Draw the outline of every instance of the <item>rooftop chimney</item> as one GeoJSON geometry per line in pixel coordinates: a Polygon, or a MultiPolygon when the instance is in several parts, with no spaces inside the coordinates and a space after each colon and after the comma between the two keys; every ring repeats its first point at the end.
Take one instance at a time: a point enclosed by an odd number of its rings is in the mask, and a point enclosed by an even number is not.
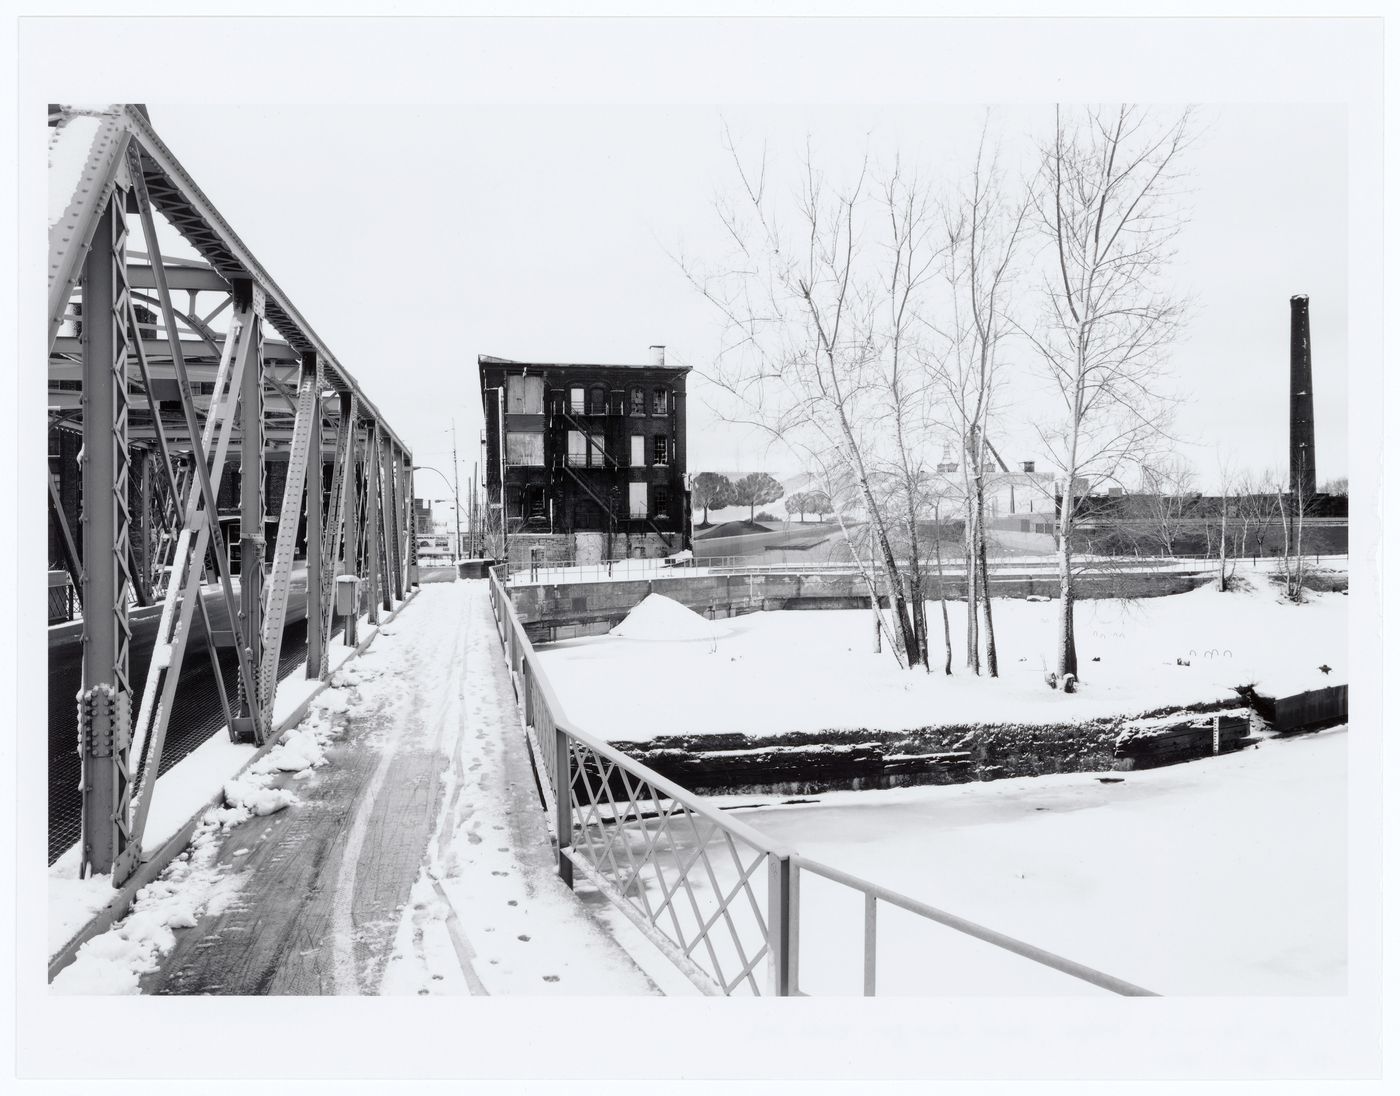
{"type": "Polygon", "coordinates": [[[654,344],[649,348],[651,353],[652,360],[652,364],[658,366],[665,366],[665,346],[654,344]]]}

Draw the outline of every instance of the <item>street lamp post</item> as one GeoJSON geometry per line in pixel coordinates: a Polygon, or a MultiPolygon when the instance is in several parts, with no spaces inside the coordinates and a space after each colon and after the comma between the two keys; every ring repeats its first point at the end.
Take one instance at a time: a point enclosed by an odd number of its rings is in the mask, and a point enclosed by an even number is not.
{"type": "MultiPolygon", "coordinates": [[[[418,471],[423,470],[432,471],[443,479],[445,484],[453,489],[454,510],[457,534],[457,554],[460,558],[461,544],[460,519],[461,515],[461,504],[454,484],[448,481],[444,473],[435,467],[418,465],[420,466],[413,466],[412,471],[418,471]]],[[[454,567],[457,561],[454,557],[454,567]]]]}

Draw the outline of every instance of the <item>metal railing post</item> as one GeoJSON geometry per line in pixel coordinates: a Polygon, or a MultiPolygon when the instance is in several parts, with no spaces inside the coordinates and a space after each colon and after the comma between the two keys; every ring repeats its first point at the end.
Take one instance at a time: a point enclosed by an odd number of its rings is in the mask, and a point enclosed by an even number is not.
{"type": "Polygon", "coordinates": [[[768,853],[768,913],[769,993],[775,996],[792,996],[796,994],[798,982],[799,870],[788,854],[768,853]]]}
{"type": "Polygon", "coordinates": [[[573,863],[565,852],[572,844],[573,829],[571,753],[567,734],[563,729],[555,728],[555,761],[556,830],[558,842],[558,874],[568,887],[573,888],[573,863]]]}
{"type": "Polygon", "coordinates": [[[864,907],[865,918],[864,923],[864,996],[875,996],[876,992],[877,921],[876,903],[877,899],[873,893],[866,893],[864,907]]]}

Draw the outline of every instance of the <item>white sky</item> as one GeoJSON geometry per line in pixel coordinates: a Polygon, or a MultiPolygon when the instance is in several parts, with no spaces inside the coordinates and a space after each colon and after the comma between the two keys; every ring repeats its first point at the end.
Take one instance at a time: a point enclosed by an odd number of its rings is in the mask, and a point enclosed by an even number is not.
{"type": "MultiPolygon", "coordinates": [[[[712,199],[734,179],[721,136],[724,121],[752,149],[766,140],[774,163],[791,166],[810,132],[819,161],[836,176],[853,168],[866,148],[886,162],[896,149],[937,185],[953,183],[974,152],[983,106],[824,107],[684,106],[182,107],[151,103],[156,129],[409,444],[418,460],[450,471],[450,426],[456,417],[463,482],[471,475],[481,421],[475,362],[478,352],[525,360],[640,361],[651,343],[666,343],[669,360],[707,369],[718,345],[719,315],[685,280],[671,254],[714,255],[722,245],[712,199]],[[255,133],[257,158],[228,157],[228,134],[255,133]],[[342,170],[348,151],[356,150],[354,170],[342,170]]],[[[1185,398],[1176,427],[1205,487],[1213,483],[1218,449],[1244,468],[1281,467],[1286,450],[1289,296],[1311,295],[1319,479],[1346,474],[1346,114],[1330,106],[1223,105],[1200,110],[1201,136],[1189,154],[1193,212],[1171,269],[1177,288],[1195,299],[1193,316],[1168,363],[1185,398]]],[[[719,422],[707,406],[707,382],[692,374],[689,469],[796,471],[786,454],[765,454],[759,438],[719,422]]],[[[1030,149],[1052,122],[1052,106],[998,108],[992,117],[1009,161],[1030,149]]],[[[1005,460],[1036,459],[1008,426],[1005,460]]]]}

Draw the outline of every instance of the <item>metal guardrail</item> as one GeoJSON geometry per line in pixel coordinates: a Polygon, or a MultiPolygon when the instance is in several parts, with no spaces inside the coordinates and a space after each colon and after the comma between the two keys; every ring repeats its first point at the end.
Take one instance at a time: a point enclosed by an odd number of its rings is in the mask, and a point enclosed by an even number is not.
{"type": "Polygon", "coordinates": [[[877,903],[884,902],[1110,992],[1127,996],[1153,996],[1152,992],[802,856],[571,723],[545,677],[496,567],[488,573],[493,612],[524,719],[538,778],[558,843],[558,874],[571,888],[577,870],[641,930],[704,994],[799,995],[800,875],[806,870],[865,896],[864,993],[875,994],[878,951],[877,903]]]}
{"type": "MultiPolygon", "coordinates": [[[[725,574],[734,575],[798,572],[805,574],[834,573],[855,573],[860,567],[854,562],[754,562],[754,555],[698,558],[672,566],[664,557],[624,558],[584,564],[553,562],[518,567],[507,576],[506,585],[574,583],[613,580],[633,580],[725,574]]],[[[1124,556],[1077,556],[1075,566],[1077,575],[1092,571],[1116,573],[1199,574],[1218,568],[1219,556],[1134,557],[1124,556]]],[[[992,578],[1057,574],[1058,561],[1042,557],[1010,557],[989,561],[992,578]]],[[[944,561],[943,571],[946,576],[959,577],[965,574],[965,562],[958,560],[944,561]]],[[[1312,555],[1314,563],[1348,560],[1348,555],[1312,555]]],[[[1246,557],[1230,557],[1236,565],[1247,562],[1246,557]]],[[[1260,557],[1261,564],[1271,562],[1274,557],[1260,557]]]]}

